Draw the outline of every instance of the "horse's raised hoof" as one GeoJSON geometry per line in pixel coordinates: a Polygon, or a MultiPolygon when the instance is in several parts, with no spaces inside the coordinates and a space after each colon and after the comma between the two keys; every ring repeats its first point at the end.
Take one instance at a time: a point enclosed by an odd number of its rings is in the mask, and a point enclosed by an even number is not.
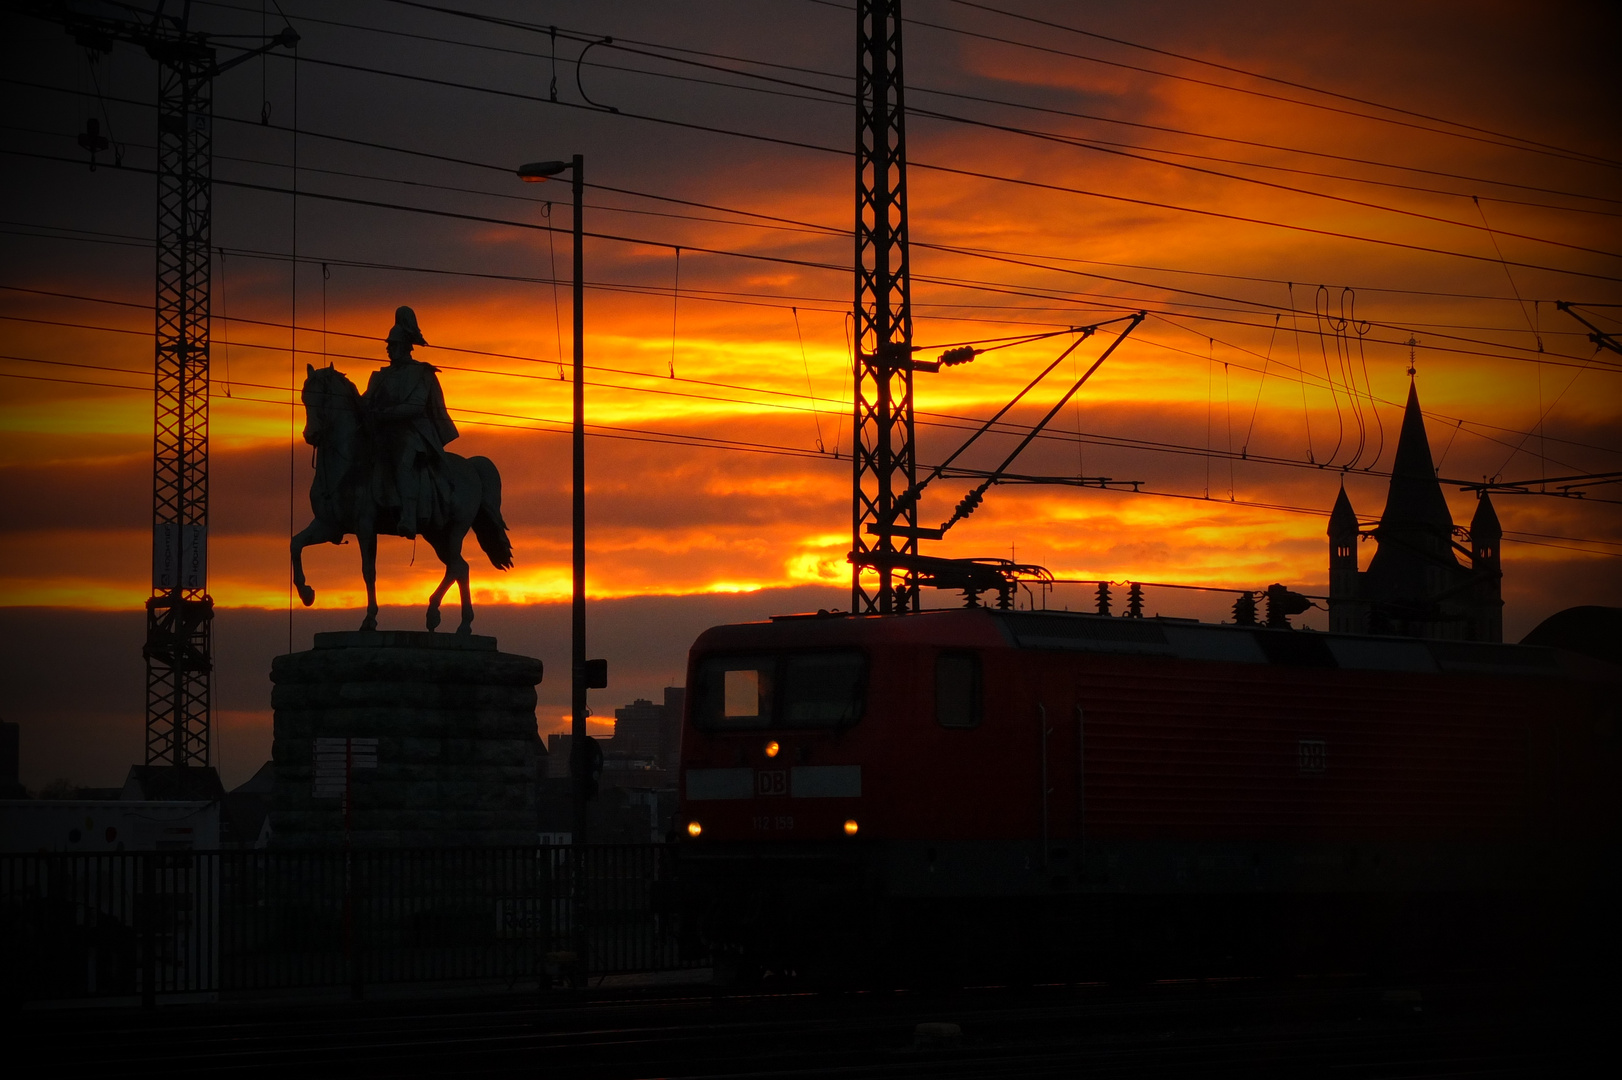
{"type": "Polygon", "coordinates": [[[297,586],[297,591],[303,606],[308,607],[313,605],[315,598],[315,593],[314,589],[306,584],[301,584],[297,586]]]}
{"type": "Polygon", "coordinates": [[[359,629],[362,631],[375,631],[377,628],[377,621],[375,616],[368,616],[363,622],[359,629]]]}
{"type": "Polygon", "coordinates": [[[427,629],[431,632],[435,631],[441,622],[441,615],[438,607],[430,607],[427,612],[426,620],[427,629]]]}

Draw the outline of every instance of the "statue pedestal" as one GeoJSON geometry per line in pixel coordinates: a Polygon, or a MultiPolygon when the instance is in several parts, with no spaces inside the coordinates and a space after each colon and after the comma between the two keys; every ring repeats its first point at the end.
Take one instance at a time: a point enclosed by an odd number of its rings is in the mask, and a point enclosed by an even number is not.
{"type": "Polygon", "coordinates": [[[535,793],[538,738],[534,712],[543,665],[537,659],[498,652],[493,637],[397,631],[317,633],[312,650],[276,657],[272,665],[275,781],[271,809],[272,845],[283,848],[362,848],[503,846],[533,844],[537,837],[535,793]]]}

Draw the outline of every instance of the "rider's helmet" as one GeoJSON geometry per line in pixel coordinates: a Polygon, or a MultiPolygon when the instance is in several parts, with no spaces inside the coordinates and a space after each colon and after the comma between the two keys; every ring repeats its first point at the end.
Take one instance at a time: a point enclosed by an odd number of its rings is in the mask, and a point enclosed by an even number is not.
{"type": "Polygon", "coordinates": [[[418,326],[417,318],[412,308],[408,306],[397,307],[394,324],[388,333],[387,344],[428,345],[418,326]]]}

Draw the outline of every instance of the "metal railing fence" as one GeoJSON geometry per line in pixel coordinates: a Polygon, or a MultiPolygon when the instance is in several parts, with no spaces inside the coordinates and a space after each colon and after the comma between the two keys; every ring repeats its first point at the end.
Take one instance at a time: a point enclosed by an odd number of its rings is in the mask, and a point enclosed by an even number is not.
{"type": "Polygon", "coordinates": [[[223,992],[402,983],[447,980],[548,980],[578,973],[577,956],[590,975],[667,970],[699,963],[681,955],[674,919],[659,903],[672,875],[671,850],[661,845],[605,846],[337,851],[326,850],[0,854],[0,976],[6,996],[14,1000],[209,995],[223,992]]]}

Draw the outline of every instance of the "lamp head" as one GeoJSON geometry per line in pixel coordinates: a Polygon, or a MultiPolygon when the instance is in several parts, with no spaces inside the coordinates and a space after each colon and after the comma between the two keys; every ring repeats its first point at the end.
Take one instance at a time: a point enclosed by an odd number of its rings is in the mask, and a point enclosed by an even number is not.
{"type": "Polygon", "coordinates": [[[566,170],[570,167],[570,163],[563,161],[547,161],[525,164],[517,170],[518,177],[527,183],[541,182],[566,170]]]}

